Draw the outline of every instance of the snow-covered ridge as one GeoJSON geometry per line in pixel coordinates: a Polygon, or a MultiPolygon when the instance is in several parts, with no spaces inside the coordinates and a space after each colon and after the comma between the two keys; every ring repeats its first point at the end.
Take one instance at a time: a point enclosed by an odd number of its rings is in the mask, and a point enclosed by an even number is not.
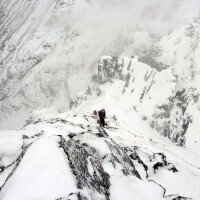
{"type": "MultiPolygon", "coordinates": [[[[159,72],[147,65],[139,61],[137,57],[133,58],[123,57],[102,56],[99,61],[97,73],[92,78],[92,82],[84,94],[80,93],[71,101],[70,106],[71,109],[78,106],[83,100],[90,102],[94,101],[98,96],[102,96],[102,106],[106,105],[108,110],[114,110],[118,113],[125,112],[128,114],[135,113],[142,119],[146,121],[152,128],[157,130],[159,133],[168,138],[173,142],[181,146],[185,146],[186,137],[188,128],[192,122],[197,123],[198,116],[200,115],[198,108],[199,104],[199,95],[197,87],[183,88],[179,87],[180,77],[175,76],[171,68],[168,68],[159,72]],[[118,111],[118,107],[122,107],[122,110],[118,111]],[[198,111],[194,113],[194,109],[198,111]]],[[[194,131],[197,133],[198,129],[194,131]]]]}
{"type": "MultiPolygon", "coordinates": [[[[1,146],[0,163],[1,168],[0,173],[0,199],[5,200],[15,199],[26,200],[31,198],[47,200],[56,199],[65,200],[69,199],[96,200],[136,199],[147,200],[151,199],[160,200],[164,199],[173,200],[197,200],[199,193],[198,187],[200,174],[195,162],[198,163],[198,158],[188,161],[184,160],[184,153],[175,155],[171,150],[161,144],[156,146],[156,141],[147,139],[133,131],[131,131],[120,125],[116,119],[109,115],[106,121],[110,126],[104,129],[99,127],[96,123],[96,118],[90,114],[86,113],[84,115],[76,113],[71,114],[67,113],[55,113],[47,114],[48,111],[44,110],[39,112],[33,113],[31,118],[23,129],[16,132],[14,131],[8,135],[7,131],[0,131],[0,142],[9,141],[15,138],[18,143],[12,144],[12,148],[6,148],[6,146],[1,146]],[[197,186],[197,188],[191,186],[191,184],[197,186]]],[[[174,146],[174,150],[179,147],[174,146]]]]}

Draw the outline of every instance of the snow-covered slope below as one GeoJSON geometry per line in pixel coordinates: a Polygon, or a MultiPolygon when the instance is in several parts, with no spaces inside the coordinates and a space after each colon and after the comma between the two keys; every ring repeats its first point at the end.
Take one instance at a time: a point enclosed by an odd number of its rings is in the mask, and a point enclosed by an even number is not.
{"type": "Polygon", "coordinates": [[[34,112],[24,128],[19,131],[0,131],[0,138],[1,147],[0,162],[0,199],[5,200],[17,199],[16,200],[39,199],[44,200],[57,199],[107,200],[118,200],[124,199],[147,200],[151,199],[158,200],[166,199],[171,200],[190,200],[188,199],[198,200],[200,193],[200,169],[199,171],[200,160],[199,156],[194,155],[182,148],[173,145],[165,141],[164,143],[158,138],[148,138],[133,130],[129,129],[123,125],[111,115],[107,117],[106,122],[110,125],[105,129],[96,124],[96,118],[88,113],[59,113],[54,109],[44,109],[38,112],[34,112]],[[9,142],[9,148],[6,146],[9,142]]]}

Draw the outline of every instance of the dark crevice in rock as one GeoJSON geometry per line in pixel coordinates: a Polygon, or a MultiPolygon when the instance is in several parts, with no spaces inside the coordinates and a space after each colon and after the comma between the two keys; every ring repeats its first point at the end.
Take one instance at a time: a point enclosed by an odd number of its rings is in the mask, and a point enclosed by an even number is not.
{"type": "Polygon", "coordinates": [[[97,134],[89,133],[96,137],[97,140],[103,140],[108,146],[110,150],[110,153],[101,157],[100,156],[95,148],[92,147],[85,143],[81,143],[81,135],[71,137],[67,142],[62,135],[58,136],[60,137],[59,146],[63,149],[66,154],[68,158],[70,167],[73,173],[76,178],[77,188],[81,190],[81,189],[88,188],[91,190],[93,190],[102,195],[104,195],[105,199],[110,200],[110,177],[108,173],[104,170],[103,166],[104,160],[109,160],[112,164],[115,169],[118,164],[122,171],[125,176],[132,175],[140,179],[142,178],[139,173],[136,169],[133,162],[125,150],[116,143],[110,138],[108,136],[107,132],[101,127],[96,129],[100,132],[97,134]]]}
{"type": "Polygon", "coordinates": [[[146,91],[146,87],[144,87],[143,91],[140,97],[140,101],[141,103],[144,97],[144,95],[146,91]]]}
{"type": "Polygon", "coordinates": [[[108,135],[104,128],[100,127],[98,127],[99,133],[97,135],[100,137],[108,137],[108,135]]]}
{"type": "Polygon", "coordinates": [[[113,165],[114,169],[116,165],[116,163],[118,163],[123,167],[122,170],[125,176],[126,175],[133,175],[140,179],[142,178],[136,169],[132,161],[129,156],[122,147],[121,147],[117,144],[111,139],[112,143],[106,140],[106,142],[108,145],[110,149],[112,157],[111,161],[113,165]]]}
{"type": "Polygon", "coordinates": [[[76,200],[88,200],[88,198],[84,196],[81,192],[77,192],[75,193],[70,193],[67,197],[63,197],[55,199],[56,200],[73,200],[71,199],[75,200],[76,197],[76,200]]]}
{"type": "Polygon", "coordinates": [[[105,171],[101,163],[101,160],[99,155],[95,149],[91,147],[86,144],[81,144],[80,141],[74,140],[73,138],[68,141],[66,141],[61,135],[59,143],[60,147],[62,147],[68,158],[70,167],[72,171],[72,172],[76,178],[77,183],[77,187],[78,189],[82,189],[85,187],[89,188],[95,191],[100,194],[102,194],[106,197],[104,198],[108,200],[110,199],[110,191],[109,193],[110,185],[110,178],[109,174],[105,171]],[[91,168],[92,166],[92,175],[88,168],[90,164],[91,168]]]}
{"type": "Polygon", "coordinates": [[[142,160],[138,154],[135,148],[134,149],[133,151],[132,148],[127,147],[127,148],[124,149],[128,152],[129,152],[129,155],[131,159],[136,160],[137,160],[138,163],[142,165],[144,169],[146,174],[146,178],[148,178],[149,177],[148,172],[148,167],[142,160]]]}

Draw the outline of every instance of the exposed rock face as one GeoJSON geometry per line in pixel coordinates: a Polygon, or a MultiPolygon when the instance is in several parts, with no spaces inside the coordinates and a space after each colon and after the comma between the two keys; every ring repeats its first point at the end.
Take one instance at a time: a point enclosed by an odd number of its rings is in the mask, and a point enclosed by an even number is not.
{"type": "Polygon", "coordinates": [[[184,89],[183,91],[177,92],[176,91],[176,95],[170,98],[169,97],[168,103],[161,106],[157,106],[155,110],[155,114],[153,115],[154,119],[150,122],[150,126],[155,129],[159,132],[166,137],[167,137],[172,141],[178,145],[183,146],[184,146],[185,142],[185,135],[189,126],[190,123],[192,123],[192,115],[188,115],[186,112],[189,102],[189,96],[186,95],[188,94],[184,89]]]}
{"type": "Polygon", "coordinates": [[[72,170],[72,172],[76,178],[77,184],[77,188],[82,190],[85,186],[86,187],[95,191],[100,195],[104,195],[105,199],[109,199],[109,193],[110,183],[109,178],[110,178],[108,173],[104,171],[104,169],[101,163],[101,158],[94,148],[90,147],[86,144],[82,144],[78,141],[73,140],[73,138],[66,142],[64,138],[61,136],[60,146],[63,148],[69,160],[69,164],[72,170]],[[93,172],[91,175],[89,170],[88,169],[89,166],[93,167],[92,168],[93,172]]]}

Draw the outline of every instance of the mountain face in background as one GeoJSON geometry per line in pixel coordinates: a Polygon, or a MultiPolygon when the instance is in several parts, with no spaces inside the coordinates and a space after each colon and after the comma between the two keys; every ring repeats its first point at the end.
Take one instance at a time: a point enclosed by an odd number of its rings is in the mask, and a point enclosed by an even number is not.
{"type": "MultiPolygon", "coordinates": [[[[178,14],[182,12],[190,7],[171,1],[165,2],[161,6],[158,0],[155,0],[143,6],[142,2],[137,4],[135,1],[126,1],[122,4],[120,0],[115,0],[111,2],[103,1],[99,2],[67,0],[62,0],[28,1],[24,0],[16,1],[6,1],[2,0],[0,4],[0,67],[0,112],[1,120],[9,116],[14,112],[20,110],[29,110],[51,106],[59,106],[61,110],[68,109],[70,99],[78,92],[86,88],[90,81],[92,74],[96,67],[98,59],[103,55],[119,56],[123,54],[129,56],[136,55],[147,56],[154,43],[158,42],[162,35],[175,27],[179,20],[175,15],[172,24],[169,16],[172,16],[175,10],[171,10],[172,4],[178,14]],[[143,15],[130,11],[137,8],[143,15]],[[162,12],[155,13],[154,8],[162,12]],[[82,80],[80,84],[76,84],[78,80],[82,80]],[[152,28],[152,24],[158,25],[152,28]],[[140,21],[142,23],[132,23],[140,21]],[[161,34],[158,27],[162,30],[161,34]],[[80,75],[78,79],[76,75],[80,75]]],[[[185,15],[189,19],[188,12],[185,15]]],[[[154,59],[155,55],[150,58],[154,59]]]]}
{"type": "Polygon", "coordinates": [[[1,73],[1,99],[1,117],[14,110],[31,107],[44,107],[55,103],[58,98],[62,96],[63,100],[67,104],[69,94],[67,81],[69,74],[79,70],[82,66],[83,61],[78,59],[79,65],[75,62],[71,65],[72,61],[68,55],[73,49],[71,41],[74,43],[79,34],[72,30],[69,23],[73,23],[70,17],[72,12],[72,6],[74,5],[74,1],[65,2],[57,1],[7,1],[0,3],[2,4],[1,17],[1,73]],[[62,27],[62,22],[67,19],[70,21],[67,26],[62,27]]]}
{"type": "MultiPolygon", "coordinates": [[[[103,33],[105,37],[102,45],[101,26],[100,28],[92,22],[87,22],[85,18],[81,17],[85,15],[85,9],[90,9],[91,3],[87,1],[56,1],[52,0],[44,1],[29,1],[23,0],[21,1],[1,1],[1,38],[0,58],[1,68],[0,87],[1,113],[1,118],[7,116],[10,112],[25,108],[41,108],[45,106],[56,105],[62,107],[68,107],[69,98],[77,91],[81,90],[88,84],[90,76],[90,70],[94,67],[96,62],[104,51],[112,52],[108,49],[119,49],[113,53],[118,53],[122,50],[115,47],[118,35],[118,32],[113,39],[113,34],[107,30],[103,33]],[[77,85],[73,75],[79,74],[81,80],[85,80],[81,84],[77,85]],[[76,87],[73,87],[75,83],[76,87]]],[[[87,19],[91,17],[86,15],[87,19]]]]}

